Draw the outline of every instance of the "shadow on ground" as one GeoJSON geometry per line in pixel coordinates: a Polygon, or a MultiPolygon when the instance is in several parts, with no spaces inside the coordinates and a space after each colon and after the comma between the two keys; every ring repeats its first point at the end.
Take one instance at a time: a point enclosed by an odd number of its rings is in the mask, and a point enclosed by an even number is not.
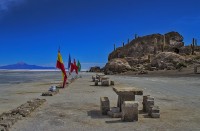
{"type": "Polygon", "coordinates": [[[149,118],[151,117],[147,114],[149,113],[144,112],[143,110],[139,110],[138,114],[139,113],[140,114],[145,118],[149,118]]]}
{"type": "Polygon", "coordinates": [[[118,123],[122,123],[124,122],[120,119],[116,120],[105,121],[105,123],[110,124],[118,123]]]}
{"type": "Polygon", "coordinates": [[[88,116],[89,116],[93,119],[97,119],[110,118],[108,116],[104,115],[101,114],[100,110],[92,110],[87,112],[88,116]]]}

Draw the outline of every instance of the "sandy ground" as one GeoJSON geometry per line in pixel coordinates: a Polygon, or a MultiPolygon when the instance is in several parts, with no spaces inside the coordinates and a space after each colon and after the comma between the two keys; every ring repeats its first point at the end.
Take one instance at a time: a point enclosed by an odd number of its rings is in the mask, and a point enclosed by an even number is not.
{"type": "MultiPolygon", "coordinates": [[[[123,131],[138,130],[186,130],[199,131],[200,129],[200,76],[190,77],[166,77],[161,76],[157,77],[146,77],[114,76],[108,76],[116,82],[115,87],[128,86],[133,86],[144,90],[144,95],[149,94],[155,98],[156,105],[160,106],[161,112],[161,118],[155,119],[150,118],[145,114],[140,111],[138,122],[123,122],[118,118],[110,118],[106,116],[102,116],[100,113],[100,97],[105,96],[109,97],[112,106],[116,106],[117,102],[117,96],[112,89],[112,87],[93,86],[93,82],[91,82],[91,76],[95,74],[87,73],[82,73],[82,78],[77,80],[68,87],[60,91],[60,93],[52,97],[42,97],[40,92],[47,90],[52,83],[59,81],[61,75],[57,72],[55,73],[35,73],[28,75],[27,73],[26,81],[30,76],[34,76],[34,80],[26,82],[23,81],[17,84],[7,84],[1,82],[0,87],[0,106],[1,112],[14,108],[32,98],[46,98],[47,102],[28,117],[16,123],[10,130],[13,131],[66,131],[98,131],[125,130],[123,131]]],[[[136,99],[139,103],[139,109],[142,110],[142,96],[137,96],[136,99]]]]}

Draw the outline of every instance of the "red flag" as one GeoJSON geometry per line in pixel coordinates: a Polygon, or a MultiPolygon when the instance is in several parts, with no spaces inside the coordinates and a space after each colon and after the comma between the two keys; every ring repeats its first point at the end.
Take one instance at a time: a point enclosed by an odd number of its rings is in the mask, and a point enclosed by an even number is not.
{"type": "Polygon", "coordinates": [[[58,52],[57,62],[56,67],[62,71],[63,77],[63,88],[64,88],[66,83],[67,77],[64,65],[61,54],[60,53],[60,49],[58,52]]]}
{"type": "Polygon", "coordinates": [[[73,72],[75,69],[76,74],[78,74],[78,65],[77,67],[76,62],[74,58],[74,63],[71,63],[71,68],[70,72],[73,72]]]}

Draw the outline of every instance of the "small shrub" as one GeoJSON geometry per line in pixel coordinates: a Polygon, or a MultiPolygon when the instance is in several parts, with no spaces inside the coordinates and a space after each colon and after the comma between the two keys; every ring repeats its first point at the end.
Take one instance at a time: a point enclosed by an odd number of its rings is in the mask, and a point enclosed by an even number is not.
{"type": "Polygon", "coordinates": [[[188,66],[184,63],[177,63],[176,68],[177,69],[183,69],[181,68],[186,67],[188,66]]]}

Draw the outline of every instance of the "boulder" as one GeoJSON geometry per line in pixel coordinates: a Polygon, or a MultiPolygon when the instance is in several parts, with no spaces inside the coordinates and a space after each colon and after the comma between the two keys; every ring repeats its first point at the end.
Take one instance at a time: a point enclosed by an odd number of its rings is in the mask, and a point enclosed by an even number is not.
{"type": "Polygon", "coordinates": [[[184,46],[183,40],[183,36],[181,35],[177,32],[173,32],[175,31],[171,32],[165,34],[166,42],[168,46],[168,47],[173,48],[178,48],[178,49],[184,46]]]}
{"type": "Polygon", "coordinates": [[[182,56],[178,54],[171,52],[162,52],[158,54],[157,54],[155,58],[151,61],[151,66],[156,67],[161,70],[166,69],[176,69],[177,65],[180,63],[185,63],[185,58],[182,56]]]}
{"type": "Polygon", "coordinates": [[[105,74],[109,74],[111,72],[115,74],[117,73],[121,73],[126,72],[130,70],[131,70],[131,66],[129,64],[125,59],[117,58],[115,59],[114,59],[108,62],[105,67],[104,72],[105,74]]]}

